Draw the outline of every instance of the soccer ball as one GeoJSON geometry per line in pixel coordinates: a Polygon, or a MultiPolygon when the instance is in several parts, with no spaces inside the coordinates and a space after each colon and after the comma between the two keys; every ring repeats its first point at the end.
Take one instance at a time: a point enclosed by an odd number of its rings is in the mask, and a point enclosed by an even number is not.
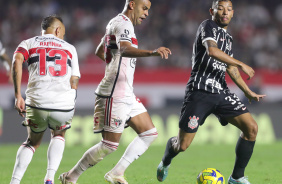
{"type": "Polygon", "coordinates": [[[225,184],[225,180],[223,175],[221,174],[219,170],[212,168],[207,168],[200,172],[197,178],[197,184],[225,184]]]}

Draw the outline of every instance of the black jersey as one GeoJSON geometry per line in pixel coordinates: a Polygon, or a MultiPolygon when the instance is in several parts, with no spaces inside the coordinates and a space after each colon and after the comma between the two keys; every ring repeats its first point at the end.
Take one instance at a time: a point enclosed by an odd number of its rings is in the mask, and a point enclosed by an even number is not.
{"type": "Polygon", "coordinates": [[[206,49],[203,43],[208,40],[212,40],[216,42],[218,46],[218,48],[233,58],[232,48],[232,44],[233,40],[231,35],[224,29],[218,26],[214,21],[210,20],[204,20],[200,25],[197,32],[195,41],[193,46],[192,63],[192,69],[190,78],[187,85],[186,90],[187,91],[203,90],[212,93],[220,93],[229,90],[226,83],[225,77],[226,69],[227,65],[208,56],[206,49]]]}

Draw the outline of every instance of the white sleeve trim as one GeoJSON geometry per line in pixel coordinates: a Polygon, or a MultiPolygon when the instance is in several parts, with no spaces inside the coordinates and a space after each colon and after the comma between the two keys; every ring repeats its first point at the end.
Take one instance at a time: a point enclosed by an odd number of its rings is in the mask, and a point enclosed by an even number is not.
{"type": "Polygon", "coordinates": [[[211,40],[216,42],[217,44],[217,42],[214,38],[210,37],[205,38],[202,42],[202,45],[204,45],[204,42],[208,40],[211,40]]]}

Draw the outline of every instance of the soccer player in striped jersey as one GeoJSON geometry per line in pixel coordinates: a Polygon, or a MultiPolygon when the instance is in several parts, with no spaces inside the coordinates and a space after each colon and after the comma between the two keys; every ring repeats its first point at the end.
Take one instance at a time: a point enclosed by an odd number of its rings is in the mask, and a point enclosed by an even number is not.
{"type": "Polygon", "coordinates": [[[242,132],[237,143],[236,150],[236,160],[232,175],[228,179],[228,184],[248,184],[250,183],[244,173],[246,167],[251,157],[257,134],[258,128],[257,124],[246,107],[235,94],[230,92],[225,81],[225,73],[226,71],[235,83],[244,93],[250,102],[253,100],[257,101],[266,96],[257,94],[250,90],[240,75],[239,68],[248,75],[249,79],[253,77],[255,72],[252,68],[240,61],[233,58],[232,47],[232,36],[227,32],[227,28],[233,16],[233,8],[231,0],[213,0],[212,8],[209,10],[213,20],[206,20],[201,23],[196,34],[196,38],[193,46],[192,67],[191,75],[186,88],[185,97],[181,112],[179,123],[179,132],[178,136],[170,138],[167,143],[166,150],[157,170],[157,179],[162,182],[167,177],[169,168],[172,160],[178,153],[186,150],[191,143],[200,125],[203,125],[206,118],[212,113],[216,115],[223,126],[229,123],[239,128],[242,132]]]}
{"type": "Polygon", "coordinates": [[[54,184],[54,176],[58,168],[62,158],[65,145],[65,141],[64,137],[67,129],[70,128],[72,119],[73,118],[77,87],[80,76],[77,54],[75,47],[63,40],[65,33],[65,27],[60,17],[56,15],[52,15],[44,18],[41,25],[42,31],[42,36],[38,36],[22,41],[17,48],[13,57],[13,65],[12,69],[15,95],[15,106],[20,116],[24,117],[24,112],[26,115],[23,125],[27,127],[28,137],[26,141],[22,144],[18,150],[12,178],[10,184],[19,184],[28,166],[32,159],[34,153],[40,144],[45,131],[49,126],[51,132],[51,139],[47,153],[48,162],[46,175],[44,179],[44,184],[54,184]],[[28,65],[29,79],[26,93],[26,100],[23,99],[21,92],[22,66],[25,61],[28,65]]]}
{"type": "Polygon", "coordinates": [[[139,99],[133,94],[133,79],[136,63],[136,57],[160,56],[166,59],[171,52],[168,48],[163,47],[153,50],[144,50],[138,49],[138,42],[134,30],[134,26],[142,23],[148,17],[151,4],[150,0],[126,0],[124,11],[112,19],[107,25],[105,34],[96,50],[96,55],[107,63],[104,77],[96,90],[96,99],[94,113],[94,133],[102,133],[102,140],[85,152],[85,153],[75,166],[68,172],[62,174],[60,178],[63,184],[71,183],[75,183],[80,175],[87,169],[95,165],[109,154],[117,150],[122,132],[126,123],[135,130],[138,135],[131,143],[120,160],[114,168],[105,175],[105,179],[110,183],[128,184],[123,176],[125,171],[129,165],[143,154],[157,137],[158,134],[147,111],[139,99]]]}

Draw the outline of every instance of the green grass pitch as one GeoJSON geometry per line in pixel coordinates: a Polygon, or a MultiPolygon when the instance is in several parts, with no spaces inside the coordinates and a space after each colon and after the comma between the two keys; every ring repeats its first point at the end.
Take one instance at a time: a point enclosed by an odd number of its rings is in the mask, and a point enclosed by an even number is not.
{"type": "MultiPolygon", "coordinates": [[[[234,150],[236,145],[193,145],[193,143],[187,151],[178,155],[173,161],[170,169],[168,178],[162,183],[173,184],[195,184],[198,173],[203,169],[208,167],[212,167],[220,170],[226,180],[229,176],[233,167],[235,156],[234,150]]],[[[246,170],[246,174],[252,184],[282,184],[282,140],[270,145],[256,145],[253,156],[246,170]]],[[[127,170],[125,174],[127,179],[130,184],[154,184],[159,183],[156,178],[156,169],[162,157],[166,145],[162,146],[151,146],[148,151],[132,164],[127,170]]],[[[94,167],[82,174],[78,181],[79,184],[96,184],[105,183],[103,176],[107,172],[115,165],[125,150],[125,147],[120,147],[117,151],[108,156],[94,167]]],[[[43,144],[35,153],[33,159],[26,172],[22,180],[21,184],[42,184],[46,169],[46,152],[49,145],[43,144]]],[[[0,145],[0,184],[9,184],[15,160],[16,153],[19,145],[0,145]]],[[[84,147],[66,147],[63,159],[59,168],[56,174],[56,178],[63,172],[67,171],[72,168],[88,148],[84,147]]],[[[60,182],[54,181],[58,184],[60,182]]]]}

